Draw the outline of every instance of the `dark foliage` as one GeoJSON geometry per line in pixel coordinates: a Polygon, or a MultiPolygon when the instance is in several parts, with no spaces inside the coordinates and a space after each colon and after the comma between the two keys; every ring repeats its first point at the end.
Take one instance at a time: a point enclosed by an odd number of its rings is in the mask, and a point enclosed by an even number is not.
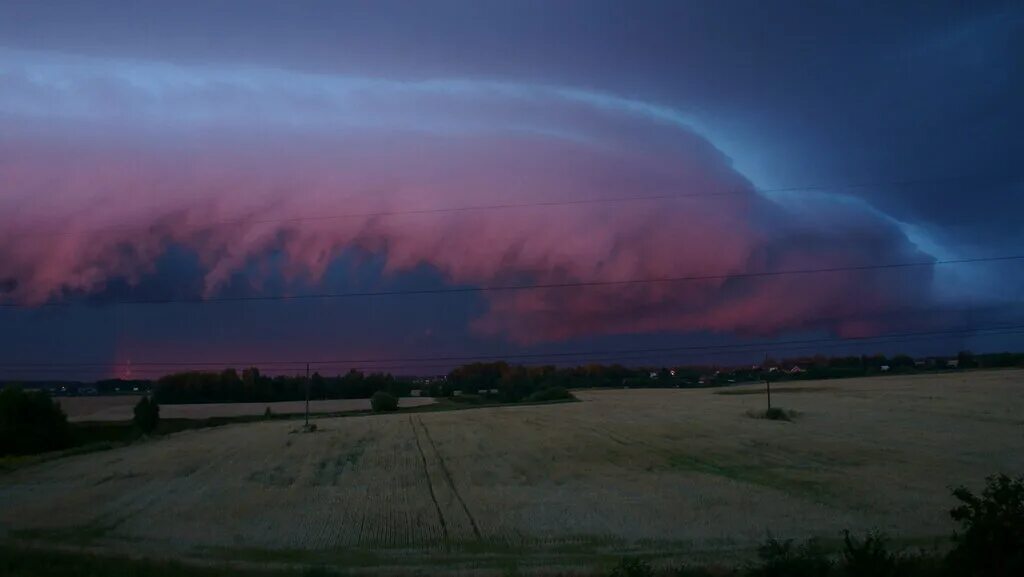
{"type": "Polygon", "coordinates": [[[397,410],[399,402],[398,398],[386,392],[378,391],[371,398],[371,407],[374,412],[387,412],[397,410]]]}
{"type": "MultiPolygon", "coordinates": [[[[268,377],[255,368],[242,370],[241,376],[233,368],[218,372],[187,372],[168,375],[158,380],[153,398],[162,403],[245,402],[273,402],[305,399],[307,384],[305,376],[284,376],[268,377]]],[[[409,395],[409,384],[399,381],[389,374],[366,374],[353,370],[343,376],[328,378],[315,373],[309,380],[309,395],[313,399],[370,398],[376,391],[384,391],[396,396],[409,395]]]]}
{"type": "Polygon", "coordinates": [[[847,530],[844,534],[844,544],[843,559],[845,567],[845,574],[851,577],[897,577],[900,573],[901,565],[899,557],[889,551],[887,539],[884,535],[876,533],[870,533],[863,539],[853,538],[847,530]]]}
{"type": "Polygon", "coordinates": [[[560,386],[554,386],[534,392],[526,398],[527,401],[534,402],[564,400],[574,399],[575,398],[570,391],[560,386]]]}
{"type": "Polygon", "coordinates": [[[43,392],[26,392],[19,388],[0,389],[0,455],[25,455],[61,449],[70,445],[71,437],[67,419],[59,405],[43,392]]]}
{"type": "Polygon", "coordinates": [[[133,421],[135,425],[142,433],[149,434],[155,431],[160,421],[159,411],[160,411],[158,403],[154,400],[147,396],[143,396],[134,407],[134,414],[133,421]]]}
{"type": "Polygon", "coordinates": [[[949,564],[957,574],[967,577],[1004,577],[1024,575],[1024,478],[1012,479],[1004,474],[988,477],[985,489],[979,497],[963,486],[955,489],[953,495],[962,503],[950,511],[953,520],[960,524],[960,530],[954,536],[955,547],[949,556],[949,564]]]}
{"type": "Polygon", "coordinates": [[[609,574],[609,577],[654,577],[655,574],[653,569],[649,563],[643,559],[626,557],[621,559],[609,574]]]}
{"type": "Polygon", "coordinates": [[[832,564],[821,549],[816,541],[811,540],[800,546],[794,545],[793,540],[779,541],[773,538],[758,548],[758,555],[762,564],[749,572],[752,577],[827,577],[830,573],[832,564]]]}

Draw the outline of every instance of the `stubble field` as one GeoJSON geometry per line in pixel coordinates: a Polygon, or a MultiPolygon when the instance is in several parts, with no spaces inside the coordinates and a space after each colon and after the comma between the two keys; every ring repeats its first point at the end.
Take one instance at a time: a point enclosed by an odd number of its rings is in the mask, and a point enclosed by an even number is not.
{"type": "Polygon", "coordinates": [[[292,433],[295,422],[264,422],[193,431],[105,452],[51,461],[0,476],[0,536],[7,539],[94,548],[135,554],[250,562],[320,563],[397,568],[444,562],[446,568],[494,568],[528,554],[531,564],[577,566],[626,551],[696,559],[745,555],[767,536],[837,538],[842,530],[879,529],[920,544],[949,535],[950,487],[963,483],[976,487],[993,472],[1024,474],[1024,371],[994,371],[785,384],[773,397],[776,404],[799,413],[794,423],[753,419],[746,412],[765,406],[762,394],[742,394],[758,387],[692,390],[613,390],[577,392],[581,403],[323,419],[316,434],[292,433]]]}
{"type": "MultiPolygon", "coordinates": [[[[214,417],[235,417],[263,415],[268,407],[276,415],[300,414],[305,411],[305,401],[280,401],[278,402],[170,404],[161,405],[161,416],[165,418],[186,419],[202,419],[214,417]]],[[[101,422],[124,421],[133,419],[133,409],[140,397],[136,395],[120,395],[118,396],[96,396],[62,397],[57,399],[70,422],[82,422],[86,421],[101,422]]],[[[370,410],[370,403],[368,399],[331,399],[329,400],[310,400],[310,409],[311,413],[331,413],[351,411],[370,410]]],[[[426,397],[406,397],[399,400],[403,409],[435,403],[434,399],[426,397]]]]}

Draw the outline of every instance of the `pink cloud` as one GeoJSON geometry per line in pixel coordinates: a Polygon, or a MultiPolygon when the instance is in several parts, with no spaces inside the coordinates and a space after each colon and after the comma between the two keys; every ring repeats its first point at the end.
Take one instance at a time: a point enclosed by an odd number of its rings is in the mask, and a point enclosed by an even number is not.
{"type": "MultiPolygon", "coordinates": [[[[95,92],[87,94],[98,116],[44,118],[17,109],[0,140],[0,277],[11,289],[2,298],[31,307],[71,292],[100,292],[114,276],[138,280],[172,244],[195,249],[205,270],[205,295],[213,295],[236,273],[272,251],[283,251],[286,276],[316,281],[343,250],[356,248],[382,255],[392,274],[429,264],[453,284],[476,286],[520,282],[547,283],[609,281],[694,275],[731,275],[773,269],[850,266],[925,258],[893,225],[869,211],[819,200],[815,210],[795,214],[761,196],[712,144],[685,125],[649,114],[546,94],[443,90],[424,93],[365,87],[352,99],[360,114],[380,114],[374,122],[353,123],[326,94],[266,96],[227,89],[160,97],[173,110],[154,121],[151,100],[110,80],[101,87],[131,103],[124,117],[103,109],[95,92]],[[484,205],[670,194],[707,196],[674,199],[381,216],[374,213],[484,205]],[[213,97],[251,104],[252,124],[194,113],[213,97]],[[326,117],[323,127],[281,120],[313,98],[326,117]],[[174,105],[190,112],[188,122],[172,123],[174,105]]],[[[879,328],[858,319],[931,298],[928,270],[897,272],[880,271],[483,293],[489,308],[472,328],[521,342],[559,340],[584,335],[696,330],[763,335],[791,329],[826,328],[855,336],[879,328]]]]}

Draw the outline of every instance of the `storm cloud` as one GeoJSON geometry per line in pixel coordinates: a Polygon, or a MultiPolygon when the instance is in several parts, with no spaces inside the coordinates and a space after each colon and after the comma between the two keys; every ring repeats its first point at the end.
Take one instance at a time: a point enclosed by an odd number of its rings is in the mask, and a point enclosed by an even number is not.
{"type": "MultiPolygon", "coordinates": [[[[3,135],[3,229],[0,259],[14,287],[6,298],[28,305],[103,290],[112,278],[139,279],[169,247],[185,247],[197,253],[204,271],[202,295],[215,295],[231,277],[268,253],[281,251],[284,275],[316,283],[333,260],[351,248],[381,256],[392,274],[428,264],[453,285],[484,286],[510,282],[551,283],[610,282],[696,275],[732,275],[778,269],[857,266],[928,259],[889,221],[837,199],[818,198],[814,212],[797,214],[761,195],[721,151],[674,110],[607,94],[554,86],[481,83],[458,79],[406,82],[325,76],[258,69],[238,71],[92,59],[53,63],[46,55],[6,54],[10,67],[3,80],[0,107],[14,128],[3,135]]],[[[822,324],[846,334],[870,329],[852,318],[930,299],[930,271],[906,272],[898,290],[872,271],[829,274],[827,278],[721,279],[486,293],[489,310],[472,324],[478,330],[525,342],[598,334],[699,330],[767,334],[822,324]]],[[[261,276],[250,271],[252,286],[259,288],[261,276]]]]}

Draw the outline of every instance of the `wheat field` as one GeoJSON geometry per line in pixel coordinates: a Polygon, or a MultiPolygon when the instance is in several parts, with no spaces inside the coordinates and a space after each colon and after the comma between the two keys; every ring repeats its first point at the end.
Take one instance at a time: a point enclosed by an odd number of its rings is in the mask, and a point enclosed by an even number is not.
{"type": "MultiPolygon", "coordinates": [[[[305,401],[278,401],[273,402],[169,404],[161,405],[160,409],[162,418],[187,419],[202,419],[214,417],[237,417],[263,415],[268,407],[275,415],[300,414],[305,411],[305,401]]],[[[86,421],[101,422],[124,421],[133,419],[133,408],[140,399],[138,395],[59,397],[58,401],[70,422],[82,422],[86,421]]],[[[332,413],[350,411],[370,410],[370,399],[330,399],[326,400],[311,400],[309,405],[311,413],[332,413]]],[[[427,397],[402,397],[399,406],[407,408],[435,403],[434,399],[427,397]]]]}
{"type": "Polygon", "coordinates": [[[748,550],[768,536],[837,538],[842,530],[879,529],[904,538],[922,541],[949,535],[950,487],[963,483],[976,487],[993,472],[1024,474],[1024,371],[1009,370],[812,382],[777,387],[774,403],[797,413],[793,423],[750,418],[746,412],[765,406],[757,386],[694,390],[606,390],[577,392],[580,403],[488,408],[461,411],[320,419],[315,434],[294,433],[295,422],[262,422],[186,432],[109,451],[59,459],[0,475],[0,535],[4,539],[66,544],[142,554],[268,562],[341,562],[379,566],[459,559],[476,568],[510,553],[558,558],[626,550],[682,555],[748,550]]]}

